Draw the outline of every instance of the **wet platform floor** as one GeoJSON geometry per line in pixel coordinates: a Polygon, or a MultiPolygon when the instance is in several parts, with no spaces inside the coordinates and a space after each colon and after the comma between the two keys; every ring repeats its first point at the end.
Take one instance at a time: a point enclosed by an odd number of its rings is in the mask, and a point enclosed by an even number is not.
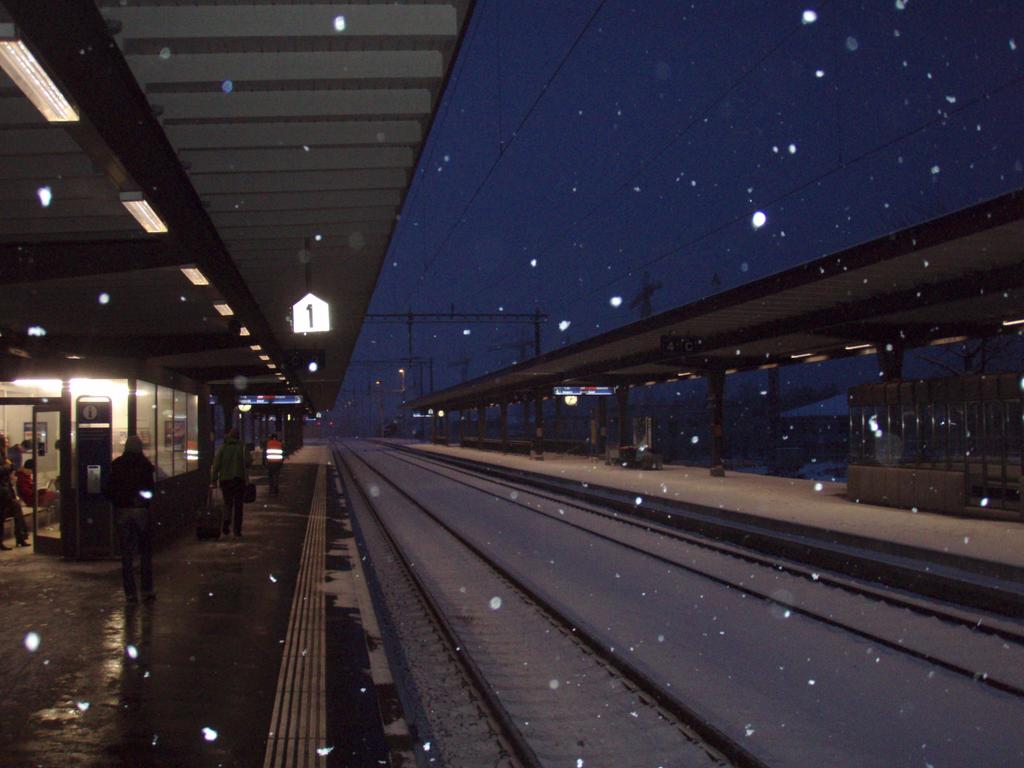
{"type": "MultiPolygon", "coordinates": [[[[121,587],[119,562],[69,562],[37,555],[0,554],[0,690],[0,766],[262,766],[319,460],[326,459],[327,451],[305,449],[283,468],[280,497],[267,497],[265,485],[259,484],[257,501],[247,506],[242,537],[199,542],[190,528],[154,553],[156,602],[126,606],[121,587]],[[30,632],[40,638],[36,651],[25,646],[30,632]]],[[[387,750],[358,611],[327,601],[326,605],[326,730],[321,765],[387,765],[387,750]]],[[[335,573],[348,569],[347,558],[337,556],[339,542],[349,537],[333,482],[327,481],[326,546],[334,555],[328,559],[335,573]]]]}

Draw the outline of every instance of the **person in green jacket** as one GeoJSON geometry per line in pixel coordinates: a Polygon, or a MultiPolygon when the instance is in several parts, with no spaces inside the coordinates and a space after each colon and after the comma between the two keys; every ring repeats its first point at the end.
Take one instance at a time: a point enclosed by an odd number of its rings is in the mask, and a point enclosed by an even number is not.
{"type": "Polygon", "coordinates": [[[251,456],[239,439],[238,428],[232,428],[228,433],[223,443],[218,450],[213,461],[211,476],[211,489],[219,483],[224,500],[225,512],[222,531],[225,536],[229,533],[229,527],[233,519],[234,535],[239,538],[242,534],[244,491],[247,480],[247,470],[251,463],[251,456]]]}

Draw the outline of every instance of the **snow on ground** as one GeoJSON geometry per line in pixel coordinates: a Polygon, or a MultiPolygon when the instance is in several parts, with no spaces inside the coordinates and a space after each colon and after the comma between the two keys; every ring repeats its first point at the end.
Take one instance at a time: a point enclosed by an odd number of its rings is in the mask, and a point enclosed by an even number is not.
{"type": "Polygon", "coordinates": [[[547,454],[544,461],[532,461],[528,457],[467,448],[417,444],[411,447],[428,452],[433,452],[630,491],[643,496],[668,498],[712,508],[726,509],[777,520],[928,549],[1024,567],[1024,523],[971,519],[856,503],[845,498],[845,484],[731,472],[724,478],[711,477],[705,468],[667,466],[664,470],[647,472],[611,466],[582,457],[547,454]]]}
{"type": "MultiPolygon", "coordinates": [[[[435,476],[378,454],[372,457],[410,488],[416,495],[563,609],[578,625],[599,634],[615,650],[772,765],[949,766],[1024,764],[1024,739],[1018,727],[1024,716],[1021,700],[944,669],[799,614],[786,615],[778,606],[564,525],[558,521],[527,513],[508,499],[441,481],[435,476]]],[[[767,483],[767,491],[778,499],[777,483],[767,483]]]]}

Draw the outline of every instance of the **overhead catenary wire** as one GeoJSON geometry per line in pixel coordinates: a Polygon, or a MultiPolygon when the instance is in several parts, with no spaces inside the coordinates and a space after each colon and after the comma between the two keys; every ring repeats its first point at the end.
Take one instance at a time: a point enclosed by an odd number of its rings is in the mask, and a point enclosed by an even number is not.
{"type": "Polygon", "coordinates": [[[417,286],[431,269],[436,260],[472,206],[517,137],[531,117],[542,99],[604,7],[608,0],[599,0],[595,8],[545,83],[535,97],[524,115],[510,135],[508,142],[501,148],[440,243],[425,264],[422,272],[415,282],[405,302],[407,304],[417,286]]]}
{"type": "MultiPolygon", "coordinates": [[[[544,239],[543,244],[533,248],[534,253],[541,254],[555,242],[566,235],[575,227],[589,219],[600,210],[613,198],[635,184],[648,168],[695,127],[701,124],[727,99],[779,51],[785,47],[799,32],[808,26],[801,21],[796,23],[773,45],[750,65],[717,97],[666,141],[660,145],[624,176],[622,181],[579,216],[557,233],[544,239]]],[[[489,290],[500,286],[513,277],[507,273],[480,290],[489,290]]],[[[831,2],[824,2],[822,7],[827,6],[831,2]]]]}
{"type": "MultiPolygon", "coordinates": [[[[769,208],[862,161],[878,154],[905,140],[938,124],[946,122],[949,118],[990,99],[1000,93],[1024,82],[1024,76],[1018,76],[985,93],[965,102],[960,106],[934,117],[922,124],[854,157],[832,166],[827,170],[803,182],[796,187],[773,198],[764,204],[764,208],[769,208]]],[[[566,300],[564,306],[569,306],[606,290],[636,270],[647,268],[741,222],[749,221],[749,211],[744,211],[685,242],[663,251],[651,258],[637,265],[630,266],[626,274],[621,274],[590,290],[566,300]]]]}

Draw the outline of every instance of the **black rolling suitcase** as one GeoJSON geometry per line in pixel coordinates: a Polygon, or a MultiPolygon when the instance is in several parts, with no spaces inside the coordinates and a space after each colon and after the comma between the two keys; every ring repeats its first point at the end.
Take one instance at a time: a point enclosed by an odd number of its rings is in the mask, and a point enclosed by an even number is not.
{"type": "Polygon", "coordinates": [[[205,506],[201,507],[197,512],[196,535],[198,539],[217,539],[221,534],[222,530],[224,506],[220,494],[211,489],[208,494],[205,506]]]}

